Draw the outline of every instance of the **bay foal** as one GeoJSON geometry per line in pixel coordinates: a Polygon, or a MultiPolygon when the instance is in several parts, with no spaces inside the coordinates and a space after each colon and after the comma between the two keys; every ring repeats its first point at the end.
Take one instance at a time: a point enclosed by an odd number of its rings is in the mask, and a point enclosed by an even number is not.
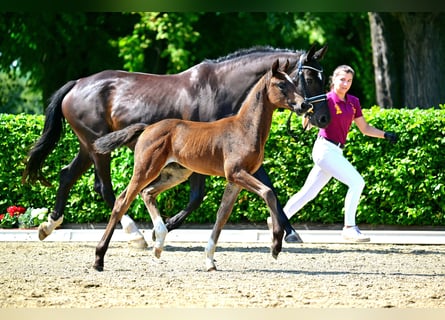
{"type": "MultiPolygon", "coordinates": [[[[242,188],[254,193],[263,198],[269,208],[273,223],[273,237],[271,249],[272,256],[276,258],[281,250],[284,231],[280,228],[277,216],[277,200],[273,191],[253,176],[263,162],[264,149],[270,130],[273,112],[278,108],[286,108],[301,114],[301,103],[304,99],[297,95],[296,86],[286,72],[288,62],[283,70],[279,70],[279,60],[276,60],[269,71],[255,84],[244,101],[237,115],[207,123],[173,119],[166,119],[149,126],[145,124],[136,124],[104,136],[95,141],[94,146],[97,152],[103,154],[109,153],[117,147],[134,143],[137,139],[134,150],[134,171],[128,186],[117,198],[109,221],[103,236],[96,248],[95,270],[103,271],[104,257],[116,225],[139,193],[156,178],[167,164],[175,162],[193,172],[208,175],[226,177],[227,183],[217,215],[216,222],[205,250],[207,270],[216,270],[214,254],[219,236],[231,213],[235,201],[242,188]]],[[[154,255],[159,258],[162,251],[167,230],[153,198],[147,205],[154,227],[155,238],[154,255]]]]}

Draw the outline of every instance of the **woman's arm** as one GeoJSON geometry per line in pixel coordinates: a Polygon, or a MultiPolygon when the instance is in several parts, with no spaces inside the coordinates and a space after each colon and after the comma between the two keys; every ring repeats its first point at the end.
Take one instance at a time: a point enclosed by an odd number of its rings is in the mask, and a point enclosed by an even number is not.
{"type": "Polygon", "coordinates": [[[355,119],[354,121],[357,126],[362,133],[368,136],[379,138],[385,138],[385,132],[382,130],[376,128],[367,123],[367,122],[363,116],[355,119]]]}

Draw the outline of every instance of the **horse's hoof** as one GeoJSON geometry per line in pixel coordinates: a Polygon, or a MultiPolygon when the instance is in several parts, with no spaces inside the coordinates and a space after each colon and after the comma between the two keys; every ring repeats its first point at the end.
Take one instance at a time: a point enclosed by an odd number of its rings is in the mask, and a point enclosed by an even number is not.
{"type": "Polygon", "coordinates": [[[303,242],[300,236],[294,231],[291,232],[291,233],[285,236],[285,242],[290,243],[303,243],[303,242]]]}
{"type": "Polygon", "coordinates": [[[206,269],[208,270],[206,271],[210,272],[217,271],[217,270],[216,266],[214,266],[206,269]]]}
{"type": "Polygon", "coordinates": [[[128,241],[129,245],[134,248],[139,249],[145,249],[149,246],[143,237],[141,238],[133,239],[128,241]]]}

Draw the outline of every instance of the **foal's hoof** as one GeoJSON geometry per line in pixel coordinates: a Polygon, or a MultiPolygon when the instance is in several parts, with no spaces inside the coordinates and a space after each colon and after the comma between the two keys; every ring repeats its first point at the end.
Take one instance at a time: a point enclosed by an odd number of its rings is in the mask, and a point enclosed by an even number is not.
{"type": "Polygon", "coordinates": [[[272,246],[271,247],[271,254],[274,259],[277,259],[280,252],[280,250],[278,250],[272,246]]]}
{"type": "Polygon", "coordinates": [[[206,261],[206,269],[208,272],[217,271],[216,265],[215,265],[214,261],[206,261]]]}
{"type": "Polygon", "coordinates": [[[294,231],[292,231],[292,232],[286,235],[284,239],[286,243],[301,243],[303,242],[300,236],[294,231]]]}
{"type": "Polygon", "coordinates": [[[46,227],[46,222],[45,222],[41,224],[40,224],[38,228],[38,234],[39,240],[43,241],[49,234],[48,232],[47,234],[46,227]]]}
{"type": "Polygon", "coordinates": [[[93,268],[97,271],[102,272],[104,270],[103,266],[98,266],[94,265],[93,268]]]}
{"type": "Polygon", "coordinates": [[[155,248],[157,247],[153,248],[153,252],[155,256],[155,257],[159,259],[161,257],[162,249],[163,248],[155,248]]]}

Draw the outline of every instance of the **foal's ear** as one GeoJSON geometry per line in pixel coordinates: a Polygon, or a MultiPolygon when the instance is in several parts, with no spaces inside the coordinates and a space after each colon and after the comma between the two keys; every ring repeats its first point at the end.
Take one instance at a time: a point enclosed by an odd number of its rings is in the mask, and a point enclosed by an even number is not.
{"type": "Polygon", "coordinates": [[[278,72],[279,66],[279,59],[278,59],[273,63],[272,68],[272,74],[274,75],[278,72]]]}

